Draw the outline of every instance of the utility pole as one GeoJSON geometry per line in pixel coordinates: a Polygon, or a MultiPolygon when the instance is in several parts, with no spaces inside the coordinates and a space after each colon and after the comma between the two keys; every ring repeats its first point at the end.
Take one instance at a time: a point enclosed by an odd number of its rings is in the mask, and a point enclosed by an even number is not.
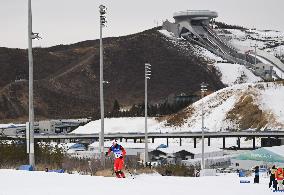
{"type": "Polygon", "coordinates": [[[257,63],[257,44],[254,45],[255,49],[255,66],[257,63]]]}
{"type": "Polygon", "coordinates": [[[36,38],[33,33],[32,30],[32,17],[31,0],[28,0],[28,49],[29,69],[29,122],[27,126],[28,128],[26,133],[28,138],[27,141],[27,151],[29,155],[29,163],[33,168],[34,169],[35,168],[35,164],[34,145],[34,114],[33,95],[33,63],[32,44],[32,39],[36,38]]]}
{"type": "Polygon", "coordinates": [[[257,48],[258,46],[257,41],[258,39],[259,41],[259,34],[257,40],[256,39],[255,44],[253,46],[255,51],[254,52],[255,56],[254,54],[255,57],[255,62],[254,63],[256,66],[257,62],[257,48]]]}
{"type": "Polygon", "coordinates": [[[103,84],[103,47],[102,32],[102,28],[105,27],[106,22],[106,18],[105,16],[106,12],[106,8],[104,5],[100,5],[99,7],[100,17],[100,103],[101,121],[101,130],[99,138],[100,152],[101,165],[104,167],[105,167],[105,161],[104,144],[104,103],[103,84]]]}
{"type": "Polygon", "coordinates": [[[201,89],[202,105],[202,158],[201,169],[205,169],[204,153],[204,100],[203,100],[205,93],[207,90],[207,84],[203,82],[201,84],[201,89]]]}
{"type": "Polygon", "coordinates": [[[148,99],[147,94],[147,80],[150,79],[151,73],[151,65],[148,63],[146,63],[145,66],[145,160],[144,158],[145,162],[145,165],[147,165],[148,160],[149,162],[148,149],[148,138],[147,121],[147,97],[148,99]]]}

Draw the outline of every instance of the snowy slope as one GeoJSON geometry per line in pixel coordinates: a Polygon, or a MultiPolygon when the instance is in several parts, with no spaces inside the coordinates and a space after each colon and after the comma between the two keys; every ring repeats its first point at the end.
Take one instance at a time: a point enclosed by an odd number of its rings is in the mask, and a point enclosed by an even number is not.
{"type": "Polygon", "coordinates": [[[260,77],[256,76],[249,70],[243,65],[236,64],[222,63],[216,63],[214,66],[220,71],[222,75],[221,77],[221,81],[225,84],[229,86],[231,86],[235,84],[246,83],[255,83],[263,80],[260,77]]]}
{"type": "Polygon", "coordinates": [[[204,102],[205,120],[205,127],[210,131],[225,131],[228,129],[242,129],[242,126],[249,126],[246,128],[252,128],[282,129],[284,128],[284,88],[283,84],[267,83],[260,83],[256,84],[240,84],[220,90],[206,97],[187,108],[183,111],[191,113],[184,119],[184,113],[177,114],[170,117],[165,124],[165,128],[173,128],[177,131],[201,131],[201,110],[202,102],[204,102]],[[170,124],[174,120],[178,120],[182,122],[178,125],[170,124]],[[260,126],[255,127],[254,121],[258,122],[260,126]],[[255,112],[251,115],[247,116],[244,114],[251,112],[255,112]],[[251,99],[251,102],[247,101],[251,99]],[[250,117],[252,118],[250,122],[250,117]]]}
{"type": "Polygon", "coordinates": [[[253,45],[254,47],[256,44],[258,49],[263,50],[275,56],[279,57],[280,54],[284,56],[284,33],[282,32],[270,30],[271,31],[255,30],[250,30],[252,29],[246,30],[230,29],[226,29],[227,33],[228,32],[232,34],[227,34],[231,39],[230,41],[234,46],[253,49],[253,45]]]}
{"type": "Polygon", "coordinates": [[[264,59],[260,59],[263,63],[272,64],[279,77],[283,74],[283,71],[279,73],[278,67],[284,70],[284,63],[283,65],[284,57],[284,33],[277,31],[267,30],[261,31],[263,30],[250,30],[227,29],[223,30],[216,30],[220,36],[225,36],[227,41],[228,41],[237,49],[242,53],[250,51],[254,52],[256,47],[257,55],[262,56],[274,63],[271,63],[264,59]]]}
{"type": "MultiPolygon", "coordinates": [[[[202,105],[204,102],[205,123],[205,127],[210,131],[218,131],[223,130],[233,125],[230,122],[226,121],[226,116],[229,111],[233,108],[242,92],[249,84],[244,84],[242,85],[235,85],[231,87],[225,88],[203,98],[203,99],[196,102],[189,107],[188,110],[193,110],[193,111],[188,118],[183,118],[183,121],[178,126],[174,126],[170,124],[164,123],[165,127],[168,126],[168,128],[173,128],[177,131],[191,131],[195,132],[201,131],[202,105]]],[[[171,116],[174,118],[180,118],[179,114],[171,116]]]]}
{"type": "MultiPolygon", "coordinates": [[[[116,133],[121,132],[119,133],[140,132],[144,132],[145,130],[144,126],[145,122],[145,118],[143,117],[130,118],[132,117],[128,118],[105,118],[104,122],[105,126],[104,125],[105,133],[116,133]]],[[[78,127],[77,129],[72,132],[72,133],[81,134],[86,134],[99,133],[101,129],[101,120],[97,120],[89,123],[83,126],[78,127]]],[[[154,126],[158,125],[159,122],[154,118],[149,117],[147,123],[148,121],[148,128],[151,129],[153,125],[154,126]]]]}
{"type": "MultiPolygon", "coordinates": [[[[247,83],[254,83],[262,80],[261,78],[256,76],[248,69],[244,66],[243,65],[227,63],[225,60],[206,49],[197,45],[190,45],[193,47],[195,55],[203,58],[207,61],[209,65],[213,65],[221,74],[221,81],[226,85],[230,86],[234,84],[247,83]]],[[[184,42],[182,38],[176,38],[173,33],[169,32],[166,30],[159,30],[159,32],[165,36],[169,41],[182,48],[183,48],[185,51],[187,46],[184,42]]]]}
{"type": "MultiPolygon", "coordinates": [[[[192,178],[180,177],[165,177],[157,175],[140,175],[134,180],[129,178],[121,179],[102,177],[64,174],[37,172],[30,172],[10,170],[0,170],[0,183],[1,189],[0,194],[7,195],[17,195],[21,194],[36,195],[40,194],[43,195],[73,195],[84,194],[107,195],[119,194],[121,193],[125,195],[154,195],[158,194],[167,195],[171,195],[175,194],[180,195],[192,194],[205,195],[212,194],[225,195],[256,194],[261,195],[274,194],[268,187],[268,178],[261,178],[259,185],[251,184],[240,184],[240,180],[235,173],[221,176],[192,178]]],[[[250,177],[245,180],[253,181],[253,178],[250,177]]]]}
{"type": "MultiPolygon", "coordinates": [[[[275,130],[284,129],[284,86],[280,83],[247,83],[243,84],[238,84],[220,90],[211,94],[196,102],[181,112],[160,120],[161,122],[154,118],[148,118],[148,132],[159,132],[163,133],[168,132],[186,132],[190,131],[195,132],[201,131],[202,105],[204,101],[205,125],[208,131],[214,132],[221,131],[226,131],[229,129],[239,129],[243,130],[248,128],[269,129],[275,130]],[[251,99],[251,102],[249,101],[242,106],[242,102],[248,100],[251,99]],[[250,115],[246,116],[250,111],[254,113],[250,115]],[[251,119],[249,117],[257,117],[251,119]],[[237,108],[243,106],[239,109],[237,108]]],[[[134,133],[144,132],[144,117],[138,117],[136,118],[114,118],[105,120],[105,133],[121,133],[136,132],[134,133]]],[[[97,120],[80,127],[71,133],[98,133],[100,130],[100,120],[97,120]]]]}

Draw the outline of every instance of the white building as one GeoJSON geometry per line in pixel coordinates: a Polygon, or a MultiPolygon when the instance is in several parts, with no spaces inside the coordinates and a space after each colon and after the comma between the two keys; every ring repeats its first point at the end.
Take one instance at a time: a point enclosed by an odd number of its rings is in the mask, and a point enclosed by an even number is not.
{"type": "Polygon", "coordinates": [[[255,65],[255,70],[256,74],[265,76],[266,79],[272,79],[272,77],[275,73],[274,69],[273,71],[273,66],[269,64],[261,63],[259,63],[255,65]]]}
{"type": "MultiPolygon", "coordinates": [[[[228,155],[224,156],[220,156],[205,158],[204,161],[205,167],[206,169],[211,168],[222,167],[226,167],[230,165],[231,165],[231,160],[232,156],[228,155]]],[[[186,166],[201,166],[201,162],[202,160],[201,158],[198,158],[194,159],[182,160],[181,163],[182,164],[186,166]]]]}
{"type": "MultiPolygon", "coordinates": [[[[161,148],[156,149],[170,156],[176,156],[176,154],[181,152],[184,151],[188,154],[186,156],[185,154],[185,159],[181,159],[183,160],[200,158],[202,157],[202,153],[201,148],[195,148],[188,146],[177,146],[173,147],[161,148]]],[[[207,158],[212,157],[223,156],[224,154],[223,150],[213,147],[205,147],[204,150],[204,157],[207,158]]]]}
{"type": "Polygon", "coordinates": [[[53,134],[55,133],[55,128],[56,122],[52,120],[47,120],[45,121],[39,121],[39,131],[40,133],[53,134]]]}
{"type": "MultiPolygon", "coordinates": [[[[158,148],[150,153],[151,155],[151,159],[161,161],[161,163],[174,164],[182,164],[187,165],[185,161],[189,161],[197,159],[199,159],[202,157],[202,153],[201,148],[195,148],[188,146],[174,146],[176,147],[158,148]]],[[[211,147],[205,147],[204,152],[204,157],[206,158],[223,157],[224,153],[222,149],[211,147]]],[[[200,160],[196,160],[197,162],[200,160]]]]}

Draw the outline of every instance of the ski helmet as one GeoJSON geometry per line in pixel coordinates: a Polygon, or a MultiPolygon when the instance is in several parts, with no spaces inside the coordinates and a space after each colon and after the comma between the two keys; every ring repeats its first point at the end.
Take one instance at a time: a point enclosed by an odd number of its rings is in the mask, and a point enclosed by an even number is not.
{"type": "Polygon", "coordinates": [[[113,146],[117,144],[117,140],[115,138],[113,141],[112,139],[112,144],[113,146]]]}

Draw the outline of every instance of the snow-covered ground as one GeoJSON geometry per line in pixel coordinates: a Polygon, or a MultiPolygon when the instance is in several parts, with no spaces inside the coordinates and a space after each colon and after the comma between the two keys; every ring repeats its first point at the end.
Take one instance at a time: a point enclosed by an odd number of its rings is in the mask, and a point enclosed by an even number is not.
{"type": "MultiPolygon", "coordinates": [[[[123,179],[119,179],[107,177],[75,175],[39,172],[32,172],[9,170],[0,170],[0,195],[17,195],[21,194],[36,195],[61,195],[65,194],[72,195],[84,194],[109,195],[117,194],[132,195],[152,195],[156,194],[171,195],[175,194],[178,195],[192,194],[205,195],[212,194],[225,195],[256,194],[261,195],[274,194],[268,187],[268,178],[260,178],[260,184],[255,184],[251,183],[247,184],[241,184],[240,181],[236,174],[232,174],[217,176],[193,178],[185,177],[169,177],[161,176],[156,174],[152,175],[140,175],[133,179],[129,178],[123,179]]],[[[254,178],[244,178],[252,182],[254,178]]]]}
{"type": "MultiPolygon", "coordinates": [[[[143,117],[126,117],[124,118],[105,118],[104,121],[105,126],[104,127],[105,133],[124,133],[135,132],[137,133],[146,131],[145,130],[144,126],[145,122],[145,118],[143,117]]],[[[72,132],[72,133],[79,134],[86,134],[99,133],[101,129],[101,122],[100,120],[96,120],[89,123],[83,126],[78,127],[77,129],[72,132]]],[[[148,127],[150,130],[154,126],[155,126],[159,125],[159,121],[154,118],[149,117],[147,123],[148,121],[148,127]]],[[[159,131],[157,128],[155,132],[159,131]]]]}
{"type": "Polygon", "coordinates": [[[229,86],[242,83],[255,83],[263,80],[260,77],[256,76],[249,70],[243,65],[238,64],[220,63],[216,63],[215,66],[221,73],[222,74],[221,81],[225,84],[229,86]]]}
{"type": "MultiPolygon", "coordinates": [[[[237,64],[226,63],[225,60],[206,49],[197,45],[191,45],[192,48],[195,55],[202,57],[211,65],[213,65],[221,72],[222,76],[221,81],[226,85],[231,86],[235,84],[246,83],[254,83],[262,80],[261,78],[256,76],[248,69],[245,66],[237,64]]],[[[165,36],[168,40],[170,42],[176,46],[182,48],[184,49],[182,50],[187,50],[188,45],[184,43],[183,39],[181,38],[176,38],[173,33],[169,32],[166,30],[159,30],[159,32],[165,36]]],[[[237,34],[242,34],[238,31],[234,32],[237,34]]]]}
{"type": "Polygon", "coordinates": [[[230,36],[231,40],[230,42],[234,45],[246,48],[250,48],[253,50],[255,45],[257,45],[257,48],[265,51],[272,54],[273,55],[279,57],[280,54],[284,56],[284,33],[282,32],[270,30],[271,31],[255,30],[250,30],[226,29],[226,31],[232,33],[226,36],[230,36]]]}
{"type": "MultiPolygon", "coordinates": [[[[168,124],[168,120],[163,120],[159,122],[156,118],[149,118],[148,123],[148,132],[158,132],[162,133],[169,132],[186,132],[190,131],[194,132],[201,131],[202,104],[204,104],[205,120],[205,126],[207,130],[212,132],[223,131],[230,129],[238,128],[236,121],[231,121],[228,117],[228,113],[231,111],[244,95],[250,95],[253,99],[253,104],[257,105],[260,109],[270,117],[267,122],[266,128],[275,130],[284,128],[284,85],[273,83],[258,83],[252,84],[247,83],[243,84],[239,84],[228,87],[215,92],[196,102],[184,110],[189,113],[187,118],[182,118],[183,122],[178,125],[174,125],[168,124]]],[[[144,117],[139,117],[137,118],[114,118],[105,120],[105,133],[123,133],[136,132],[134,133],[144,132],[144,117]]],[[[98,133],[100,130],[100,119],[89,123],[76,129],[73,133],[98,133]]],[[[171,116],[174,117],[179,117],[179,114],[171,116]]]]}
{"type": "Polygon", "coordinates": [[[227,41],[242,53],[250,52],[254,55],[255,48],[258,56],[257,58],[263,63],[267,64],[271,64],[278,77],[283,78],[283,74],[284,66],[283,62],[280,60],[284,61],[284,33],[282,32],[270,30],[259,30],[253,29],[255,30],[247,29],[249,30],[229,29],[221,30],[217,30],[217,33],[221,36],[225,36],[227,41]],[[269,58],[269,61],[265,60],[269,58]],[[267,58],[265,59],[261,57],[267,58]]]}
{"type": "MultiPolygon", "coordinates": [[[[260,77],[256,76],[248,69],[243,65],[237,64],[227,63],[226,60],[225,60],[206,49],[197,45],[191,45],[193,48],[195,55],[202,57],[206,60],[207,60],[209,64],[215,66],[216,69],[219,70],[222,75],[221,80],[225,85],[231,86],[235,84],[246,83],[254,83],[262,80],[260,77]]],[[[186,44],[185,46],[183,42],[182,44],[182,39],[178,39],[172,34],[174,33],[169,32],[166,30],[160,30],[159,32],[165,36],[169,41],[175,45],[183,48],[186,49],[186,44]]],[[[233,31],[235,33],[241,35],[245,33],[241,33],[238,31],[233,31]]]]}
{"type": "Polygon", "coordinates": [[[189,118],[185,118],[183,123],[179,126],[171,126],[171,128],[175,128],[176,131],[184,131],[188,130],[195,131],[200,131],[201,127],[201,119],[202,115],[201,113],[202,103],[204,103],[205,121],[205,125],[208,130],[213,132],[220,131],[224,131],[228,128],[230,129],[234,128],[238,128],[238,124],[234,121],[229,120],[227,116],[229,111],[231,111],[244,95],[251,95],[253,98],[253,104],[257,105],[262,111],[264,113],[268,114],[271,118],[268,119],[267,128],[270,129],[284,129],[284,104],[280,102],[284,102],[284,86],[280,84],[270,83],[263,83],[251,84],[245,83],[247,84],[240,84],[225,88],[205,97],[201,101],[196,102],[187,109],[190,114],[189,118]]]}
{"type": "Polygon", "coordinates": [[[162,29],[163,30],[158,30],[158,32],[159,32],[165,36],[171,39],[177,39],[174,34],[175,33],[170,32],[166,30],[162,29]]]}

